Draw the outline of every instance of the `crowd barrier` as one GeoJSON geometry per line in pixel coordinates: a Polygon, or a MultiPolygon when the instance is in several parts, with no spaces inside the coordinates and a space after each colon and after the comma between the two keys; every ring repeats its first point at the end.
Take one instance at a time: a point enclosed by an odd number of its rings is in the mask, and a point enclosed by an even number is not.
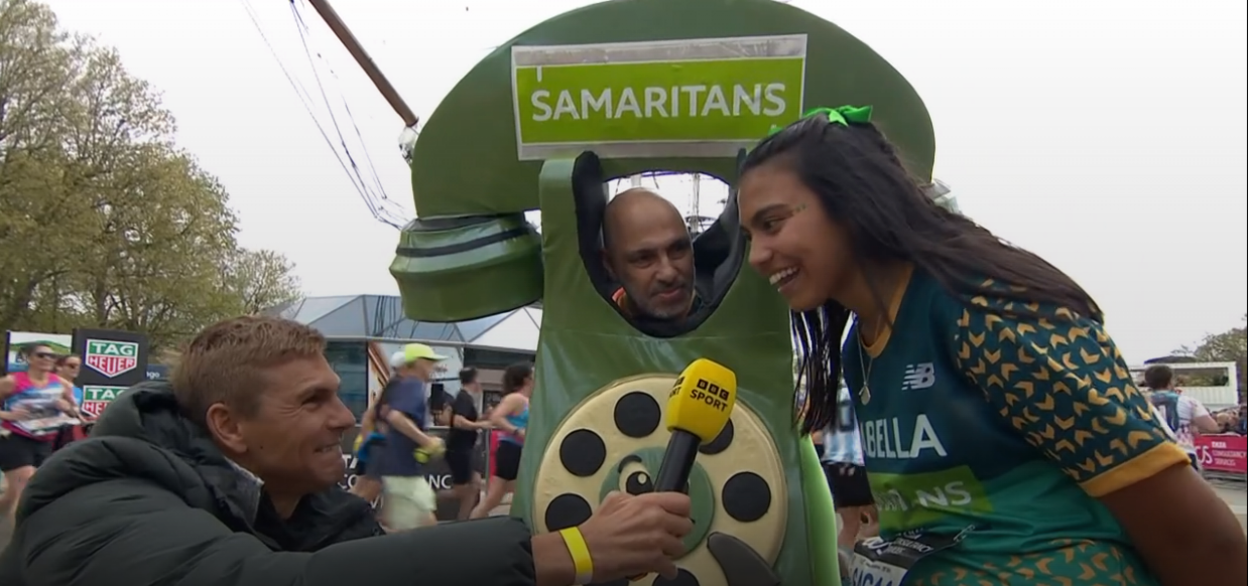
{"type": "Polygon", "coordinates": [[[1193,438],[1193,444],[1196,450],[1196,454],[1202,470],[1221,475],[1238,476],[1241,480],[1248,475],[1248,437],[1234,434],[1224,435],[1198,435],[1193,438]]]}

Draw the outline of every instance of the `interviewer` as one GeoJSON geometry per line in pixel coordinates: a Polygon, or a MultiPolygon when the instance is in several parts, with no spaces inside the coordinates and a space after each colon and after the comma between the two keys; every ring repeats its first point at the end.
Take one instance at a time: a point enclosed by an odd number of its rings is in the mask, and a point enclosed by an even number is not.
{"type": "Polygon", "coordinates": [[[114,586],[118,583],[154,586],[339,586],[343,584],[397,584],[555,586],[607,581],[647,572],[675,573],[670,557],[682,551],[679,538],[690,530],[688,497],[680,494],[612,495],[579,530],[533,536],[520,520],[498,518],[444,525],[384,536],[368,504],[336,486],[344,474],[339,441],[355,419],[338,397],[339,379],[323,357],[325,340],[317,331],[288,320],[245,316],[213,325],[198,335],[185,352],[171,382],[144,383],[123,394],[100,418],[90,439],[74,443],[49,459],[30,482],[18,511],[14,536],[0,559],[0,584],[7,586],[114,586]]]}

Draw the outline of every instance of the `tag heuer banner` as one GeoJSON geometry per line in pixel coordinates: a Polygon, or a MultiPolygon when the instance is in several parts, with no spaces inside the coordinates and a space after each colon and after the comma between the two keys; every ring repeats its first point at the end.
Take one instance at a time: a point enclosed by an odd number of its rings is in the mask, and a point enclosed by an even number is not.
{"type": "Polygon", "coordinates": [[[146,336],[137,333],[117,330],[75,329],[73,335],[73,351],[81,357],[82,368],[76,382],[83,390],[83,410],[97,416],[104,408],[124,390],[146,379],[148,356],[148,342],[146,336]]]}
{"type": "Polygon", "coordinates": [[[83,391],[83,400],[80,407],[82,411],[87,413],[97,418],[103,412],[104,408],[122,393],[128,389],[128,387],[93,385],[86,385],[82,387],[83,391]]]}

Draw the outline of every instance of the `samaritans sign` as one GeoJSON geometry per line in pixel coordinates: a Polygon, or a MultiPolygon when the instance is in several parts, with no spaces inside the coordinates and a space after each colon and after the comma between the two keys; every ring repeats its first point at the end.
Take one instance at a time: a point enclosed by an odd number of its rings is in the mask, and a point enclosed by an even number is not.
{"type": "Polygon", "coordinates": [[[112,378],[136,368],[138,364],[138,355],[139,345],[133,342],[110,340],[87,339],[82,363],[108,378],[112,378]]]}
{"type": "Polygon", "coordinates": [[[806,51],[806,35],[775,36],[556,46],[512,46],[513,93],[519,158],[524,161],[574,155],[589,148],[606,157],[719,157],[735,155],[738,149],[751,146],[766,135],[772,125],[784,125],[799,118],[802,107],[806,51]]]}
{"type": "Polygon", "coordinates": [[[82,411],[97,417],[101,414],[106,406],[114,400],[122,393],[126,391],[128,387],[98,386],[94,386],[88,385],[83,387],[83,402],[81,406],[82,411]]]}

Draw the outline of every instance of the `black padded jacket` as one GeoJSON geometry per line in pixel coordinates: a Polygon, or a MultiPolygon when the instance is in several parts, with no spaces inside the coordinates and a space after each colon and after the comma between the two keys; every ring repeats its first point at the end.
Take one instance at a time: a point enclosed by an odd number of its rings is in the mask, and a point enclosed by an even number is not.
{"type": "Polygon", "coordinates": [[[77,442],[54,454],[35,475],[23,495],[10,544],[0,556],[0,584],[7,586],[339,586],[346,584],[431,584],[441,586],[529,586],[535,583],[529,530],[518,520],[502,518],[447,524],[394,535],[383,535],[368,503],[338,488],[305,497],[289,520],[279,520],[255,479],[231,465],[198,426],[181,416],[167,382],[143,383],[122,395],[102,414],[89,439],[77,442]]]}

